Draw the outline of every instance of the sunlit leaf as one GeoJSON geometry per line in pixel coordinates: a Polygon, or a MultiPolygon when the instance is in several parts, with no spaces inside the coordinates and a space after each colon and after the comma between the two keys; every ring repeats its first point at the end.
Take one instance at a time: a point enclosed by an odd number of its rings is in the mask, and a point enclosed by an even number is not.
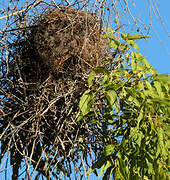
{"type": "Polygon", "coordinates": [[[132,40],[127,40],[126,42],[135,49],[138,50],[139,50],[139,48],[136,42],[132,40]]]}
{"type": "Polygon", "coordinates": [[[115,91],[113,90],[108,90],[106,94],[106,96],[110,104],[113,105],[117,99],[117,95],[115,91]]]}
{"type": "Polygon", "coordinates": [[[121,33],[123,39],[128,40],[136,40],[143,39],[150,38],[150,36],[145,36],[138,34],[136,34],[130,35],[126,33],[121,33]]]}
{"type": "Polygon", "coordinates": [[[119,108],[117,99],[117,95],[115,91],[113,90],[108,90],[106,93],[106,97],[110,105],[115,107],[116,111],[119,112],[119,108]]]}
{"type": "Polygon", "coordinates": [[[106,145],[104,148],[104,152],[105,156],[108,156],[114,153],[112,152],[115,152],[115,148],[114,150],[115,146],[114,144],[108,144],[110,145],[106,145]]]}
{"type": "Polygon", "coordinates": [[[113,164],[109,161],[108,161],[100,168],[100,172],[98,178],[100,178],[104,173],[105,169],[107,169],[113,164]]]}
{"type": "Polygon", "coordinates": [[[109,48],[117,49],[118,48],[118,44],[116,42],[118,41],[110,41],[109,46],[109,48]]]}
{"type": "Polygon", "coordinates": [[[161,83],[157,81],[154,81],[154,86],[157,91],[157,93],[161,99],[164,98],[164,93],[162,89],[161,83]]]}
{"type": "Polygon", "coordinates": [[[123,159],[122,160],[122,156],[119,155],[118,158],[119,156],[119,164],[120,168],[119,166],[119,171],[121,174],[124,180],[125,178],[125,180],[128,179],[127,168],[127,167],[123,159]]]}
{"type": "Polygon", "coordinates": [[[141,121],[144,117],[144,113],[143,109],[141,109],[139,115],[137,119],[137,128],[141,127],[140,126],[141,121]]]}
{"type": "Polygon", "coordinates": [[[79,107],[82,112],[83,115],[85,115],[89,113],[91,108],[94,101],[94,97],[92,93],[91,94],[90,90],[87,90],[82,96],[79,103],[79,107]]]}
{"type": "Polygon", "coordinates": [[[158,80],[167,84],[170,84],[170,75],[166,74],[160,74],[158,75],[153,79],[158,80]]]}

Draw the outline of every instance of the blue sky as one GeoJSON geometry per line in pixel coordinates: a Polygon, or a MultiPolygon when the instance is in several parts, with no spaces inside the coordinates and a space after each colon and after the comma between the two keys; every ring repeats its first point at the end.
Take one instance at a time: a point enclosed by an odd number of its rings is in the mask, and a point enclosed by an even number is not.
{"type": "MultiPolygon", "coordinates": [[[[170,8],[170,1],[168,0],[164,0],[166,1],[159,1],[160,3],[159,11],[161,16],[163,20],[168,33],[164,30],[162,25],[159,19],[152,13],[152,20],[153,26],[154,28],[153,30],[151,27],[151,32],[150,34],[151,38],[147,40],[143,40],[139,42],[139,46],[143,55],[147,57],[146,58],[154,67],[160,73],[170,73],[170,11],[169,6],[170,8]],[[155,28],[156,33],[159,35],[160,41],[157,36],[154,32],[154,30],[155,28]],[[163,46],[161,43],[162,41],[164,44],[163,46]]],[[[139,0],[136,4],[137,11],[136,11],[144,20],[144,22],[149,22],[148,18],[150,17],[148,15],[149,11],[147,7],[146,9],[146,2],[139,0]]]]}

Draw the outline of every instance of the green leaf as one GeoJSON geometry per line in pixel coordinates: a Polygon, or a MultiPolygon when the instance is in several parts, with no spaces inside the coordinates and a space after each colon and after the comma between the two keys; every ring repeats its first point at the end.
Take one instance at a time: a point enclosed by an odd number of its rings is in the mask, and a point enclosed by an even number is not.
{"type": "Polygon", "coordinates": [[[152,120],[151,114],[149,114],[148,119],[152,129],[153,130],[156,132],[156,130],[153,119],[152,120]]]}
{"type": "Polygon", "coordinates": [[[111,42],[110,40],[109,47],[110,48],[117,49],[118,48],[118,44],[117,41],[112,40],[111,42]]]}
{"type": "Polygon", "coordinates": [[[103,30],[109,33],[113,33],[114,35],[115,31],[113,28],[108,27],[104,27],[103,30]]]}
{"type": "Polygon", "coordinates": [[[117,99],[117,95],[115,91],[113,90],[108,90],[106,93],[106,97],[108,100],[111,106],[115,103],[117,99]]]}
{"type": "Polygon", "coordinates": [[[150,154],[146,152],[146,154],[145,154],[148,158],[145,159],[147,164],[148,172],[150,174],[154,174],[153,164],[153,160],[154,160],[150,154]]]}
{"type": "Polygon", "coordinates": [[[103,73],[104,74],[108,74],[109,76],[109,72],[107,68],[103,67],[99,67],[101,66],[95,68],[97,69],[94,70],[96,74],[103,73]]]}
{"type": "Polygon", "coordinates": [[[125,40],[127,39],[128,35],[127,33],[121,33],[121,37],[125,40]]]}
{"type": "Polygon", "coordinates": [[[108,144],[110,145],[106,145],[104,148],[104,154],[105,156],[109,156],[113,154],[115,151],[115,145],[113,144],[108,144]]]}
{"type": "Polygon", "coordinates": [[[143,39],[150,38],[150,36],[145,36],[138,34],[129,35],[128,33],[121,33],[122,38],[126,40],[136,40],[143,39]]]}
{"type": "Polygon", "coordinates": [[[99,67],[101,66],[97,67],[92,71],[91,72],[89,75],[88,79],[88,83],[90,87],[92,84],[92,80],[93,80],[96,75],[97,77],[97,74],[101,73],[106,74],[107,77],[109,74],[108,68],[107,70],[105,67],[99,67]]]}
{"type": "Polygon", "coordinates": [[[109,168],[112,164],[110,161],[107,161],[101,168],[98,178],[99,178],[104,174],[104,170],[109,168]]]}
{"type": "Polygon", "coordinates": [[[144,113],[143,109],[141,109],[138,117],[137,118],[137,126],[138,130],[140,127],[141,119],[142,121],[144,117],[144,113]]]}
{"type": "Polygon", "coordinates": [[[79,107],[82,112],[83,116],[89,113],[92,106],[94,102],[94,97],[90,90],[89,90],[85,91],[85,92],[82,96],[79,103],[79,107]]]}
{"type": "Polygon", "coordinates": [[[91,72],[88,78],[88,83],[90,87],[91,84],[93,83],[91,83],[95,76],[96,76],[96,72],[94,70],[92,71],[91,72]]]}
{"type": "Polygon", "coordinates": [[[162,89],[161,83],[158,81],[154,81],[154,86],[157,91],[157,95],[158,94],[160,98],[164,98],[164,94],[165,95],[162,89]]]}
{"type": "Polygon", "coordinates": [[[128,51],[130,48],[126,45],[128,44],[123,43],[120,43],[118,47],[119,51],[123,53],[126,51],[128,51]]]}
{"type": "Polygon", "coordinates": [[[78,117],[77,120],[77,122],[81,121],[83,118],[82,112],[78,117]]]}
{"type": "Polygon", "coordinates": [[[170,106],[170,100],[166,98],[160,98],[162,99],[158,98],[153,98],[152,101],[155,102],[168,106],[170,106]]]}
{"type": "Polygon", "coordinates": [[[128,99],[129,103],[134,104],[138,107],[140,107],[141,104],[140,103],[136,97],[132,96],[133,95],[134,95],[133,93],[132,95],[130,95],[128,99]]]}
{"type": "Polygon", "coordinates": [[[123,178],[123,179],[127,180],[128,178],[128,172],[127,174],[128,169],[126,168],[128,168],[126,164],[125,163],[125,162],[119,154],[118,158],[119,157],[118,161],[119,159],[119,171],[123,178]]]}
{"type": "Polygon", "coordinates": [[[161,155],[166,161],[168,159],[169,153],[168,149],[166,148],[165,143],[166,143],[164,137],[164,130],[161,128],[158,129],[158,134],[159,140],[158,138],[159,142],[158,140],[158,145],[160,149],[161,153],[161,155]]]}
{"type": "Polygon", "coordinates": [[[113,42],[114,40],[114,42],[118,47],[120,43],[116,36],[112,34],[112,36],[111,34],[109,38],[111,43],[112,40],[113,42]]]}
{"type": "Polygon", "coordinates": [[[126,42],[135,49],[138,50],[139,50],[139,48],[135,41],[131,40],[127,40],[126,42]]]}
{"type": "Polygon", "coordinates": [[[113,90],[108,90],[106,93],[106,97],[110,105],[115,107],[116,111],[119,112],[119,107],[117,99],[117,93],[113,90]]]}
{"type": "Polygon", "coordinates": [[[114,33],[111,32],[111,34],[104,34],[104,36],[108,44],[109,48],[117,49],[120,43],[116,36],[112,34],[114,33]]]}
{"type": "Polygon", "coordinates": [[[157,75],[154,79],[154,80],[160,81],[167,84],[170,84],[170,75],[166,74],[161,74],[157,75]]]}
{"type": "Polygon", "coordinates": [[[144,136],[142,132],[140,131],[138,131],[137,138],[135,142],[137,143],[139,147],[141,147],[141,143],[144,136]]]}

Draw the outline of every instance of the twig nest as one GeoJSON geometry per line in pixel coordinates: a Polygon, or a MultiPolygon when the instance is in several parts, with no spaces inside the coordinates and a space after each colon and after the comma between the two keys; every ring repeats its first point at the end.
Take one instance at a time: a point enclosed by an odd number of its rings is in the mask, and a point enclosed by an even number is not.
{"type": "Polygon", "coordinates": [[[33,29],[31,33],[37,49],[40,56],[43,60],[46,65],[51,69],[53,73],[59,72],[62,68],[65,62],[69,61],[69,65],[75,70],[74,66],[78,64],[78,68],[86,72],[91,69],[101,64],[104,53],[105,47],[105,42],[101,34],[100,29],[100,25],[96,18],[90,13],[70,8],[65,8],[63,9],[53,9],[43,16],[39,20],[36,24],[36,28],[33,29]]]}
{"type": "Polygon", "coordinates": [[[18,34],[18,39],[12,44],[10,57],[8,68],[2,68],[5,78],[3,87],[4,92],[3,112],[0,117],[3,116],[2,125],[0,131],[5,131],[4,136],[4,146],[10,142],[9,150],[14,161],[20,153],[19,161],[26,157],[26,156],[33,160],[31,164],[38,169],[41,169],[41,163],[48,164],[54,163],[56,165],[61,157],[65,159],[71,159],[75,162],[80,155],[81,148],[79,148],[80,141],[79,140],[80,136],[84,141],[90,141],[95,150],[96,145],[92,142],[91,131],[93,131],[93,125],[89,126],[83,118],[81,122],[76,121],[78,116],[79,110],[78,106],[79,100],[82,94],[87,88],[87,76],[91,69],[99,65],[103,64],[105,49],[105,42],[100,31],[100,24],[96,18],[90,13],[70,8],[63,8],[61,9],[53,9],[44,14],[42,14],[29,30],[24,30],[18,34]],[[47,156],[43,161],[42,157],[43,151],[47,156]],[[49,159],[52,155],[55,158],[49,159]],[[22,155],[27,152],[25,156],[22,155]]]}

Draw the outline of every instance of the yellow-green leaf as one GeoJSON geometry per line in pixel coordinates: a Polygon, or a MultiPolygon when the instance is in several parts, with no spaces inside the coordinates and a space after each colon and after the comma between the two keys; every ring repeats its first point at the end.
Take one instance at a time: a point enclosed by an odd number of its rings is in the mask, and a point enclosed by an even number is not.
{"type": "Polygon", "coordinates": [[[79,107],[82,112],[83,115],[85,115],[89,113],[93,103],[94,103],[94,99],[93,94],[89,91],[91,90],[87,90],[82,96],[79,103],[79,107]]]}
{"type": "Polygon", "coordinates": [[[127,39],[130,40],[136,40],[143,39],[150,38],[150,36],[145,36],[137,34],[132,34],[134,35],[127,35],[127,39]]]}
{"type": "Polygon", "coordinates": [[[131,40],[127,40],[126,42],[135,49],[138,50],[139,50],[139,48],[135,41],[131,40]]]}
{"type": "Polygon", "coordinates": [[[114,153],[112,152],[115,152],[115,148],[114,150],[115,146],[114,144],[108,144],[110,145],[106,145],[104,148],[104,152],[105,156],[108,156],[114,153]]]}

